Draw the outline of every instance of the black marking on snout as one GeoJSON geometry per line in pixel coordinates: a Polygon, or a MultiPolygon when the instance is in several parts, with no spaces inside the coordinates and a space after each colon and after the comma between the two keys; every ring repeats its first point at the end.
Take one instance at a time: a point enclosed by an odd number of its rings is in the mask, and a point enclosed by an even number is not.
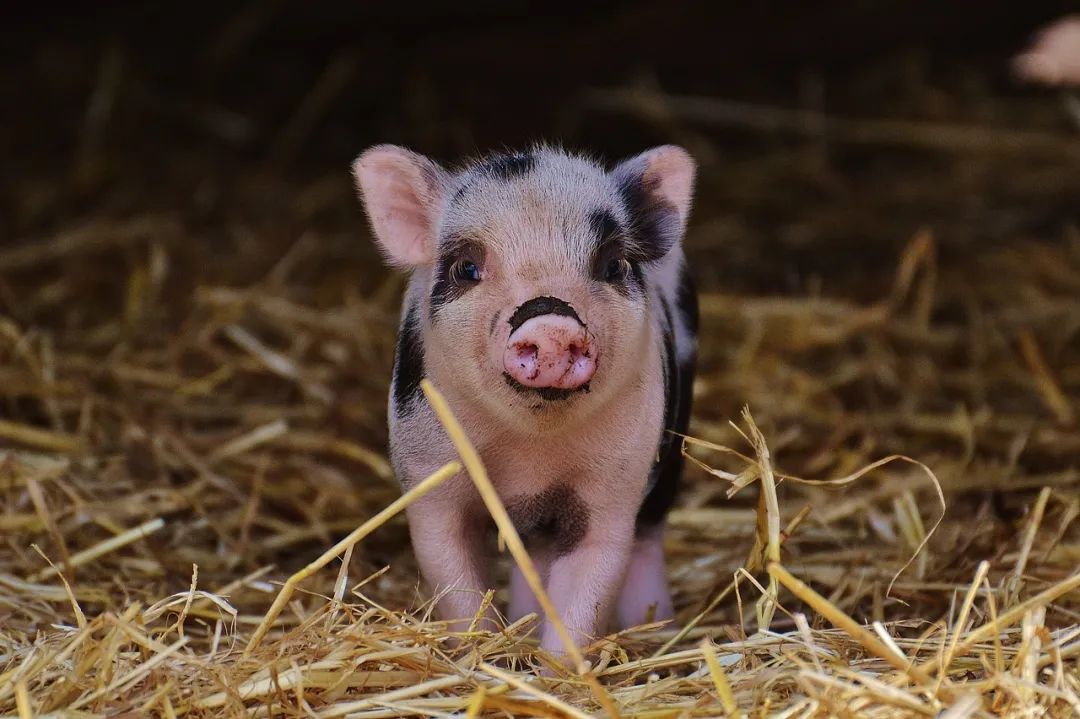
{"type": "Polygon", "coordinates": [[[500,315],[501,317],[501,309],[493,315],[489,324],[489,336],[492,336],[494,334],[500,315]]]}
{"type": "Polygon", "coordinates": [[[519,534],[528,543],[544,542],[559,556],[569,553],[585,538],[588,530],[590,515],[589,507],[570,486],[554,485],[536,494],[511,498],[506,505],[506,510],[519,534]]]}
{"type": "Polygon", "coordinates": [[[545,401],[564,401],[569,399],[578,393],[586,393],[590,392],[590,386],[588,382],[576,388],[570,389],[545,387],[539,388],[529,387],[514,379],[509,373],[503,372],[505,383],[517,392],[523,394],[536,396],[545,401]]]}
{"type": "Polygon", "coordinates": [[[399,413],[403,411],[413,398],[419,395],[421,381],[424,375],[423,343],[419,323],[418,307],[415,302],[410,304],[400,327],[395,353],[392,387],[396,408],[399,413]]]}
{"type": "Polygon", "coordinates": [[[585,326],[575,310],[565,301],[555,297],[547,296],[541,296],[529,300],[521,304],[514,312],[508,320],[512,332],[517,330],[524,322],[535,317],[550,314],[565,316],[573,318],[579,323],[585,326]]]}

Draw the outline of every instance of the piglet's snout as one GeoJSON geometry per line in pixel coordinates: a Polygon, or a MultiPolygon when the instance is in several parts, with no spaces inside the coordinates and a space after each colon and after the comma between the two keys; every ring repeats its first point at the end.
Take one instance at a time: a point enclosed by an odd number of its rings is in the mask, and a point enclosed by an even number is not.
{"type": "Polygon", "coordinates": [[[522,324],[510,335],[504,355],[504,369],[511,377],[522,385],[533,388],[577,389],[589,382],[596,370],[596,362],[585,327],[574,318],[555,314],[546,314],[531,318],[522,324]]]}

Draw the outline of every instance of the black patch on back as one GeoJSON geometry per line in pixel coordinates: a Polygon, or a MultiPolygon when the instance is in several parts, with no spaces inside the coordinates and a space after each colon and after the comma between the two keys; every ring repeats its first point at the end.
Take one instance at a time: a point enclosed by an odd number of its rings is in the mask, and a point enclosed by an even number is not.
{"type": "Polygon", "coordinates": [[[697,336],[699,329],[699,302],[695,283],[685,261],[680,268],[679,281],[676,298],[677,308],[684,322],[689,329],[692,335],[697,336]]]}
{"type": "Polygon", "coordinates": [[[504,379],[509,386],[517,392],[524,394],[532,394],[546,401],[561,401],[569,399],[577,393],[587,393],[591,390],[588,382],[579,387],[571,389],[546,387],[534,388],[522,384],[504,371],[503,375],[504,379]]]}
{"type": "Polygon", "coordinates": [[[411,302],[400,328],[395,353],[392,389],[398,413],[402,412],[412,399],[419,395],[421,381],[424,375],[423,343],[419,325],[419,314],[417,305],[411,302]]]}
{"type": "MultiPolygon", "coordinates": [[[[661,297],[665,323],[663,340],[665,397],[664,426],[650,480],[652,486],[645,498],[637,516],[637,532],[644,533],[662,523],[676,498],[685,462],[682,452],[682,437],[671,433],[686,434],[691,414],[693,382],[696,370],[696,357],[692,354],[683,364],[678,361],[672,312],[666,298],[661,297]]],[[[696,318],[697,304],[691,284],[688,296],[684,296],[682,285],[690,281],[684,267],[683,277],[680,282],[679,308],[681,312],[692,311],[696,318]]]]}
{"type": "Polygon", "coordinates": [[[485,170],[495,177],[506,180],[526,174],[534,168],[536,163],[536,157],[530,153],[516,152],[517,153],[499,154],[486,158],[481,165],[485,170]]]}
{"type": "Polygon", "coordinates": [[[617,189],[630,219],[633,230],[633,247],[639,261],[648,262],[662,258],[674,245],[679,238],[680,230],[678,212],[674,206],[658,198],[641,175],[634,175],[620,179],[617,189]]]}
{"type": "Polygon", "coordinates": [[[530,543],[540,541],[549,545],[558,556],[569,554],[584,538],[588,529],[590,514],[589,508],[571,487],[556,484],[535,495],[512,498],[506,503],[506,509],[515,527],[524,540],[530,543]]]}
{"type": "Polygon", "coordinates": [[[508,320],[513,332],[525,322],[531,318],[548,314],[552,314],[570,317],[584,325],[577,313],[569,304],[559,298],[548,296],[541,296],[529,300],[521,304],[514,312],[508,320]]]}

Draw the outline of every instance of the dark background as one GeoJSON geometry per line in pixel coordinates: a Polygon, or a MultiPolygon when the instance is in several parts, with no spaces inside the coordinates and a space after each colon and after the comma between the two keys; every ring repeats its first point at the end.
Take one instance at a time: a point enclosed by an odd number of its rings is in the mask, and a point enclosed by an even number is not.
{"type": "MultiPolygon", "coordinates": [[[[1029,41],[1033,30],[1077,6],[1068,2],[868,2],[386,3],[269,1],[246,3],[54,3],[26,7],[5,17],[1,76],[6,108],[0,134],[3,237],[8,241],[49,231],[60,218],[94,210],[175,207],[177,195],[205,197],[207,211],[242,205],[228,196],[239,174],[256,172],[266,181],[342,176],[352,156],[374,142],[398,142],[445,160],[544,138],[616,158],[656,142],[683,141],[698,155],[703,167],[697,218],[717,213],[743,226],[735,234],[750,247],[779,246],[793,253],[799,272],[820,270],[811,254],[799,249],[816,239],[821,245],[869,233],[871,219],[806,221],[805,205],[838,202],[855,208],[874,202],[858,197],[868,183],[886,193],[900,175],[916,184],[940,176],[953,155],[887,145],[829,146],[807,170],[783,153],[795,146],[815,150],[805,137],[753,128],[642,118],[639,113],[603,110],[588,100],[594,89],[636,87],[850,117],[930,121],[1070,131],[1053,93],[1020,86],[1009,74],[1009,58],[1029,41]],[[771,188],[744,179],[777,168],[771,188]]],[[[886,204],[890,226],[875,239],[891,248],[936,214],[954,212],[962,198],[952,194],[945,210],[924,202],[915,209],[886,204]]],[[[1043,197],[1025,223],[1054,222],[1067,212],[1072,198],[1043,197]]],[[[745,252],[729,245],[726,261],[746,264],[745,252]]],[[[995,195],[1002,191],[988,181],[978,191],[995,195]]],[[[735,282],[751,268],[716,278],[735,282]]],[[[774,291],[781,278],[763,277],[774,291]]]]}

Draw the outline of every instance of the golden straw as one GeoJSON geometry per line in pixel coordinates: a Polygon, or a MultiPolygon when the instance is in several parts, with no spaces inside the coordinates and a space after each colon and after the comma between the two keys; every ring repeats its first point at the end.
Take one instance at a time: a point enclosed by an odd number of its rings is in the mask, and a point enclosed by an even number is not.
{"type": "Polygon", "coordinates": [[[455,461],[451,461],[409,490],[385,508],[286,581],[272,605],[253,634],[244,651],[246,656],[259,645],[272,624],[283,610],[296,588],[298,584],[325,566],[346,549],[360,541],[405,508],[451,477],[461,471],[461,465],[455,461]]]}

